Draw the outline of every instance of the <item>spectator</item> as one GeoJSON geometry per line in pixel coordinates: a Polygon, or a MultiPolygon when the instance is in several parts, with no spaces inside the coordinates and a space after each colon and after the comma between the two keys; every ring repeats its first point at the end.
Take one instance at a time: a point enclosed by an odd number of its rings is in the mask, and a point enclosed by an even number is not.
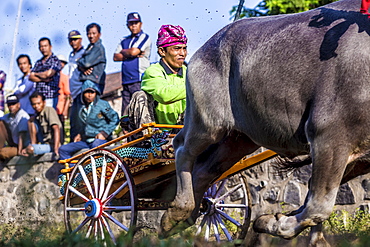
{"type": "Polygon", "coordinates": [[[141,89],[153,97],[157,105],[155,108],[155,117],[156,123],[167,124],[174,124],[178,123],[179,119],[184,112],[186,105],[186,90],[185,86],[186,68],[184,64],[187,53],[187,38],[182,27],[170,25],[162,25],[158,33],[158,38],[156,43],[158,48],[158,53],[161,57],[159,62],[151,65],[145,72],[142,79],[141,89]]]}
{"type": "Polygon", "coordinates": [[[25,111],[31,116],[34,115],[35,112],[31,105],[29,98],[35,90],[35,83],[29,80],[29,76],[31,72],[32,65],[31,60],[29,56],[24,54],[20,54],[17,59],[17,63],[19,68],[23,74],[23,76],[22,77],[18,79],[15,89],[14,94],[18,97],[20,104],[21,108],[25,111]]]}
{"type": "Polygon", "coordinates": [[[61,65],[59,60],[52,52],[52,46],[49,38],[44,37],[39,40],[39,49],[43,56],[42,58],[38,60],[33,68],[29,77],[30,80],[36,83],[36,91],[43,95],[45,98],[46,105],[52,107],[56,108],[58,99],[59,81],[59,73],[61,69],[61,65]]]}
{"type": "Polygon", "coordinates": [[[103,94],[105,83],[105,73],[104,71],[106,66],[106,62],[105,49],[100,38],[101,36],[101,27],[95,23],[90,23],[86,28],[87,36],[90,42],[81,58],[77,62],[79,70],[83,73],[80,74],[80,81],[84,82],[86,81],[90,81],[97,84],[100,93],[103,94]]]}
{"type": "Polygon", "coordinates": [[[9,109],[9,113],[4,116],[0,119],[0,160],[4,160],[9,159],[17,155],[23,155],[27,156],[25,147],[29,144],[29,139],[27,135],[28,129],[28,123],[29,116],[21,107],[18,97],[15,95],[11,95],[7,97],[6,103],[9,109]],[[4,147],[7,141],[7,147],[4,147]]]}
{"type": "Polygon", "coordinates": [[[86,81],[83,85],[81,99],[77,98],[71,109],[71,129],[74,128],[77,134],[74,138],[74,142],[63,145],[59,148],[60,159],[66,159],[71,157],[76,152],[84,148],[93,148],[105,143],[110,138],[113,131],[117,126],[119,119],[118,115],[111,107],[108,102],[100,99],[99,96],[100,92],[96,84],[90,81],[86,81]]]}
{"type": "Polygon", "coordinates": [[[64,122],[68,117],[68,112],[70,104],[70,96],[69,79],[67,75],[62,72],[63,69],[68,62],[67,61],[66,57],[63,55],[59,55],[57,56],[61,63],[60,79],[59,84],[59,91],[57,109],[57,113],[62,124],[61,137],[61,142],[63,145],[65,136],[64,126],[64,122]]]}
{"type": "Polygon", "coordinates": [[[6,79],[6,73],[4,71],[0,70],[0,111],[4,112],[4,94],[3,90],[6,79]]]}
{"type": "Polygon", "coordinates": [[[80,71],[76,68],[78,67],[77,62],[82,56],[84,54],[85,50],[82,45],[82,37],[79,31],[75,30],[73,30],[68,33],[68,37],[69,43],[73,50],[72,51],[69,56],[69,82],[71,95],[72,99],[75,99],[81,92],[82,83],[79,78],[80,78],[80,71]]]}
{"type": "Polygon", "coordinates": [[[59,151],[60,141],[61,123],[56,112],[54,108],[46,106],[45,96],[41,94],[36,91],[30,96],[30,100],[31,104],[35,111],[35,116],[30,118],[28,122],[31,144],[27,149],[28,153],[35,155],[39,155],[53,151],[57,156],[59,151]]]}
{"type": "Polygon", "coordinates": [[[114,61],[122,61],[122,84],[123,88],[122,95],[122,102],[121,115],[124,115],[124,111],[128,105],[134,92],[139,91],[141,86],[141,77],[143,73],[150,65],[150,61],[151,41],[148,34],[144,33],[142,30],[142,23],[140,15],[136,12],[134,12],[127,15],[127,26],[131,33],[131,34],[123,38],[118,45],[113,58],[114,61]]]}

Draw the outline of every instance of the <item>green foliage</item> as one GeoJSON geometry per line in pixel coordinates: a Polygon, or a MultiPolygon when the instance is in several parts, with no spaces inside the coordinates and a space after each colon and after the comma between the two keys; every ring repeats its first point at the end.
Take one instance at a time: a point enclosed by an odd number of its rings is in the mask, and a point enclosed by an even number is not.
{"type": "Polygon", "coordinates": [[[337,213],[333,212],[330,216],[328,220],[324,222],[325,230],[333,234],[348,234],[346,233],[354,234],[357,236],[366,235],[370,235],[370,214],[365,212],[361,210],[357,210],[355,213],[351,214],[344,210],[337,213]]]}
{"type": "MultiPolygon", "coordinates": [[[[254,9],[243,7],[241,13],[240,18],[247,17],[254,17],[272,15],[285,14],[302,12],[322,6],[337,1],[335,0],[262,0],[254,9]]],[[[233,6],[230,12],[230,15],[234,16],[236,12],[238,6],[233,6]]]]}

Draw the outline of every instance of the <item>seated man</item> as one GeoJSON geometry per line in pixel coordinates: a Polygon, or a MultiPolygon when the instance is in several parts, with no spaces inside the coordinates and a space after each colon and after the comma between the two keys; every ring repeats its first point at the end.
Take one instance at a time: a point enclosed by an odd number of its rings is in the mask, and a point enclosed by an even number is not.
{"type": "Polygon", "coordinates": [[[82,87],[82,91],[81,98],[76,98],[71,109],[71,130],[74,129],[72,133],[77,133],[74,137],[74,142],[63,145],[59,148],[60,159],[66,159],[72,157],[74,153],[84,148],[94,148],[106,142],[110,138],[112,133],[117,126],[119,119],[118,114],[111,107],[108,102],[100,99],[100,92],[96,84],[90,81],[85,81],[82,87]]]}
{"type": "Polygon", "coordinates": [[[156,123],[165,124],[178,124],[181,119],[185,110],[186,104],[186,89],[185,85],[186,71],[185,60],[187,53],[187,38],[183,29],[179,26],[167,25],[163,25],[158,32],[158,38],[156,43],[158,48],[158,53],[161,57],[159,62],[151,65],[144,73],[141,84],[141,91],[134,94],[129,106],[126,111],[128,116],[121,119],[122,129],[130,131],[140,127],[141,124],[155,121],[156,123]],[[154,107],[154,114],[151,108],[154,107]]]}
{"type": "Polygon", "coordinates": [[[57,156],[59,154],[58,152],[60,144],[61,123],[57,114],[54,108],[46,105],[45,96],[40,94],[36,91],[30,96],[30,100],[31,104],[35,111],[35,116],[31,117],[28,123],[30,136],[31,140],[31,144],[27,148],[27,152],[35,155],[39,155],[50,152],[54,152],[57,156]]]}
{"type": "Polygon", "coordinates": [[[29,139],[27,134],[28,130],[28,123],[29,116],[20,106],[19,98],[15,95],[11,95],[7,97],[6,103],[9,109],[9,113],[0,118],[0,160],[4,160],[9,159],[17,155],[27,155],[24,148],[28,145],[29,139]],[[6,141],[7,145],[8,144],[5,148],[4,146],[6,141]]]}

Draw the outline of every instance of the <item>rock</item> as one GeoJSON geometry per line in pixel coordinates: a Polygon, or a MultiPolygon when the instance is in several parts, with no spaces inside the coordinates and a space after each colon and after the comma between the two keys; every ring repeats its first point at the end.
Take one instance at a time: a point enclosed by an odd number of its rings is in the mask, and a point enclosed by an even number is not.
{"type": "Polygon", "coordinates": [[[273,203],[277,202],[278,198],[278,195],[280,191],[280,187],[274,187],[272,188],[264,194],[263,199],[269,202],[269,203],[273,203]]]}
{"type": "Polygon", "coordinates": [[[355,200],[354,195],[352,190],[348,184],[348,183],[341,185],[338,191],[337,197],[336,199],[336,203],[334,204],[339,205],[354,204],[355,202],[355,200]]]}
{"type": "Polygon", "coordinates": [[[295,182],[292,181],[288,182],[284,190],[284,203],[295,205],[300,205],[301,201],[301,191],[300,186],[295,182]]]}
{"type": "Polygon", "coordinates": [[[364,199],[366,200],[370,200],[370,179],[364,179],[361,184],[365,191],[364,199]]]}

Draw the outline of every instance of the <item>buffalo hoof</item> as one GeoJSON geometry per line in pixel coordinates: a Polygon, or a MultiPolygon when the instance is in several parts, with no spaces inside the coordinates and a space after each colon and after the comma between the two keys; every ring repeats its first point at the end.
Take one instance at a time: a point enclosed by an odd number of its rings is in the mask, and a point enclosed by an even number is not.
{"type": "Polygon", "coordinates": [[[172,208],[169,208],[163,215],[161,219],[160,229],[159,230],[159,237],[161,238],[165,238],[169,236],[173,235],[185,229],[191,225],[186,221],[184,221],[186,216],[183,212],[176,211],[172,208]]]}
{"type": "Polygon", "coordinates": [[[298,225],[299,225],[295,216],[286,216],[282,214],[278,214],[274,215],[263,215],[256,219],[253,226],[254,230],[261,233],[267,233],[272,235],[281,237],[285,239],[289,239],[293,238],[301,232],[303,228],[297,231],[298,225]]]}
{"type": "Polygon", "coordinates": [[[309,247],[330,247],[330,245],[326,240],[325,238],[322,229],[323,231],[322,223],[320,223],[316,226],[311,227],[309,247]]]}

